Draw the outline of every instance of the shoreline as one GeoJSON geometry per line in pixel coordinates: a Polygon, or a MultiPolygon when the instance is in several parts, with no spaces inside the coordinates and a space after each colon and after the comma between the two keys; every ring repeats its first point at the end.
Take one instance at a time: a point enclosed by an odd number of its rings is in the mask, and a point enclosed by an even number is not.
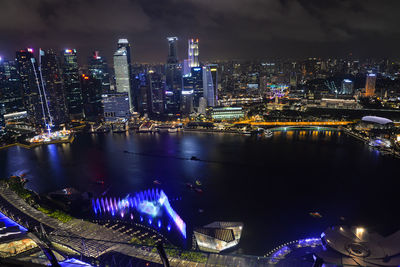
{"type": "Polygon", "coordinates": [[[75,137],[74,133],[73,135],[72,133],[71,136],[68,140],[56,140],[48,142],[42,142],[29,144],[15,143],[4,145],[5,146],[0,146],[0,150],[7,149],[12,147],[17,146],[27,149],[29,149],[40,146],[45,145],[56,144],[71,143],[74,141],[75,137]]]}

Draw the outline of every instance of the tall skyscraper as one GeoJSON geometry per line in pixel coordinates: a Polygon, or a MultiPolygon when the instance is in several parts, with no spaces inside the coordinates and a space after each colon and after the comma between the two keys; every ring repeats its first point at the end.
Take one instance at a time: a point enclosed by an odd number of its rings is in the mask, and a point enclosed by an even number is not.
{"type": "Polygon", "coordinates": [[[204,98],[205,98],[207,102],[207,106],[213,107],[217,105],[218,93],[217,91],[218,87],[218,76],[217,65],[213,64],[211,64],[203,67],[203,90],[204,98]]]}
{"type": "Polygon", "coordinates": [[[199,59],[199,40],[197,39],[189,39],[188,44],[188,52],[189,66],[190,68],[194,67],[198,67],[200,66],[199,59]]]}
{"type": "Polygon", "coordinates": [[[20,76],[20,80],[22,88],[22,92],[24,107],[28,114],[28,120],[33,124],[37,126],[43,125],[43,108],[41,108],[43,103],[40,97],[41,93],[40,83],[38,75],[38,66],[33,54],[33,49],[29,48],[25,50],[20,50],[16,52],[17,69],[20,76]]]}
{"type": "Polygon", "coordinates": [[[366,80],[365,92],[365,96],[370,97],[375,95],[376,78],[376,74],[371,74],[373,73],[369,74],[368,73],[366,80]]]}
{"type": "Polygon", "coordinates": [[[83,74],[80,78],[81,80],[82,91],[83,101],[83,106],[85,114],[86,119],[93,121],[100,121],[103,117],[102,94],[103,90],[102,89],[102,80],[94,77],[83,74]]]}
{"type": "Polygon", "coordinates": [[[127,93],[129,101],[130,112],[133,112],[134,108],[133,102],[132,81],[132,69],[131,62],[130,45],[127,39],[118,39],[118,47],[114,55],[114,68],[116,84],[116,93],[127,93]]]}
{"type": "Polygon", "coordinates": [[[348,79],[344,79],[342,82],[341,94],[348,94],[350,95],[354,93],[353,90],[353,83],[352,81],[348,79]]]}
{"type": "Polygon", "coordinates": [[[82,93],[80,81],[78,65],[77,58],[77,51],[74,49],[66,49],[63,53],[64,62],[63,63],[63,72],[65,91],[67,107],[69,113],[70,119],[81,119],[84,117],[83,104],[82,93]]]}
{"type": "Polygon", "coordinates": [[[10,113],[19,112],[24,110],[23,95],[22,89],[21,87],[20,80],[15,61],[0,60],[0,105],[2,106],[4,114],[10,113]]]}
{"type": "Polygon", "coordinates": [[[182,85],[182,71],[179,65],[177,55],[177,45],[178,37],[167,37],[169,47],[166,68],[166,79],[165,102],[165,111],[169,114],[173,115],[179,113],[180,108],[180,104],[182,85]]]}
{"type": "Polygon", "coordinates": [[[102,92],[105,94],[110,93],[110,76],[107,62],[104,58],[100,56],[99,51],[94,51],[93,55],[88,57],[88,64],[89,76],[93,78],[97,79],[101,81],[102,92]]]}
{"type": "Polygon", "coordinates": [[[46,51],[40,50],[41,72],[43,80],[43,84],[46,95],[47,101],[47,105],[49,109],[47,115],[51,117],[50,121],[56,126],[68,122],[68,113],[64,86],[64,82],[62,74],[61,60],[60,59],[55,51],[50,49],[46,51]]]}

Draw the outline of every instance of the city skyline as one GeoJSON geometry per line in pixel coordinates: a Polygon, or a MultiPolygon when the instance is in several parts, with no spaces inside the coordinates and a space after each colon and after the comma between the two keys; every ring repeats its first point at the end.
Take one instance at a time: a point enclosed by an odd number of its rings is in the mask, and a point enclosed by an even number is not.
{"type": "MultiPolygon", "coordinates": [[[[252,59],[258,57],[273,57],[344,56],[351,53],[356,57],[392,57],[396,55],[400,40],[397,36],[398,32],[395,8],[399,3],[392,1],[385,1],[392,5],[387,5],[372,1],[340,1],[336,0],[322,1],[253,1],[245,5],[238,1],[220,1],[213,3],[206,1],[187,0],[181,1],[135,1],[119,0],[111,5],[104,1],[96,1],[96,5],[90,1],[71,2],[51,1],[29,2],[18,0],[4,4],[0,27],[4,40],[0,46],[0,53],[3,57],[10,58],[14,57],[14,50],[27,47],[36,47],[60,49],[76,48],[84,59],[94,50],[100,50],[107,58],[111,58],[115,41],[120,38],[128,38],[132,44],[134,62],[164,62],[165,36],[178,36],[180,40],[199,37],[201,44],[201,60],[230,59],[252,59]]],[[[182,48],[179,53],[180,59],[185,54],[182,48]]]]}

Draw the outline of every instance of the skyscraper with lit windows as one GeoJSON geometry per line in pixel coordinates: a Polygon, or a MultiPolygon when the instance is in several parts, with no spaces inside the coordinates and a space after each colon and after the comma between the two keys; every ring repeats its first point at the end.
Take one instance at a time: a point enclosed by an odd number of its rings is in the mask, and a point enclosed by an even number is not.
{"type": "Polygon", "coordinates": [[[180,111],[180,103],[182,87],[182,70],[179,64],[177,54],[177,45],[178,37],[167,37],[168,45],[168,54],[166,68],[166,79],[165,102],[165,112],[171,115],[177,115],[180,111]]]}
{"type": "Polygon", "coordinates": [[[65,90],[66,100],[68,110],[70,119],[80,119],[84,118],[83,103],[81,86],[80,81],[78,65],[77,58],[77,53],[76,49],[66,49],[63,53],[64,62],[63,63],[63,74],[65,90]]]}
{"type": "Polygon", "coordinates": [[[64,86],[64,81],[62,75],[61,61],[57,53],[53,50],[50,49],[45,51],[40,49],[41,69],[43,80],[43,84],[46,92],[47,104],[49,110],[47,115],[51,116],[51,122],[55,125],[63,124],[68,121],[68,114],[65,91],[64,86]]]}
{"type": "Polygon", "coordinates": [[[99,51],[94,51],[92,55],[88,57],[88,65],[89,75],[93,78],[97,79],[101,81],[102,93],[106,94],[110,92],[110,76],[109,72],[108,65],[104,57],[100,56],[100,55],[99,51]]]}
{"type": "Polygon", "coordinates": [[[217,105],[218,95],[218,74],[217,65],[213,64],[210,64],[203,67],[203,95],[207,102],[207,106],[213,107],[217,105]]]}
{"type": "Polygon", "coordinates": [[[190,68],[194,67],[198,67],[200,66],[199,59],[199,40],[197,39],[189,39],[188,44],[188,54],[189,66],[190,68]]]}
{"type": "Polygon", "coordinates": [[[376,78],[376,74],[371,73],[369,74],[368,74],[366,79],[365,94],[366,97],[370,97],[375,95],[376,78]]]}
{"type": "Polygon", "coordinates": [[[114,67],[116,86],[116,93],[127,94],[129,99],[129,107],[131,113],[134,109],[133,101],[132,82],[132,71],[131,60],[130,45],[127,39],[118,39],[118,47],[114,55],[114,67]]]}

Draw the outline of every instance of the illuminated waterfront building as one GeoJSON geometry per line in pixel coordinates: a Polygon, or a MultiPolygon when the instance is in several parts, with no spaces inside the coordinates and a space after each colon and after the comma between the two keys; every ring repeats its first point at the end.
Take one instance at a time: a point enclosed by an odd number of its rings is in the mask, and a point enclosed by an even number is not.
{"type": "Polygon", "coordinates": [[[61,60],[58,56],[55,51],[50,49],[45,51],[40,49],[41,65],[41,70],[43,79],[43,83],[46,93],[47,100],[49,109],[49,113],[52,117],[51,120],[54,125],[62,124],[68,121],[68,113],[64,86],[64,82],[62,74],[61,60]]]}
{"type": "Polygon", "coordinates": [[[131,62],[130,45],[127,39],[118,39],[118,47],[114,55],[114,66],[116,86],[116,93],[127,93],[129,98],[129,109],[132,113],[134,109],[133,101],[132,88],[132,71],[131,62]]]}
{"type": "Polygon", "coordinates": [[[197,67],[201,66],[200,65],[199,60],[199,40],[197,39],[189,39],[188,44],[188,58],[189,62],[188,64],[190,68],[197,67]]]}
{"type": "Polygon", "coordinates": [[[365,96],[370,97],[375,95],[376,78],[376,74],[375,74],[372,73],[367,75],[365,89],[365,96]]]}
{"type": "Polygon", "coordinates": [[[341,94],[348,94],[352,95],[354,91],[353,92],[353,88],[354,86],[352,81],[348,79],[344,79],[342,82],[341,94]]]}
{"type": "Polygon", "coordinates": [[[64,72],[63,72],[65,91],[67,107],[69,113],[70,119],[80,119],[84,118],[82,93],[79,76],[79,72],[77,58],[77,51],[74,49],[66,49],[63,53],[64,61],[63,68],[64,72]]]}
{"type": "Polygon", "coordinates": [[[104,111],[104,117],[105,121],[110,122],[118,121],[127,119],[128,118],[130,114],[129,109],[129,98],[128,93],[111,93],[109,94],[103,94],[102,96],[102,100],[104,111]]]}
{"type": "Polygon", "coordinates": [[[218,253],[222,251],[235,246],[239,243],[243,227],[243,223],[237,222],[214,222],[203,227],[197,228],[194,231],[196,242],[200,250],[210,252],[218,253]]]}
{"type": "Polygon", "coordinates": [[[170,115],[174,115],[179,113],[180,108],[180,104],[182,85],[182,71],[179,65],[177,55],[177,45],[178,37],[168,37],[168,54],[166,68],[166,79],[165,102],[165,111],[170,115]]]}
{"type": "Polygon", "coordinates": [[[245,115],[243,110],[242,107],[215,107],[217,108],[213,108],[211,112],[211,117],[215,120],[233,120],[243,118],[244,116],[245,115]]]}

